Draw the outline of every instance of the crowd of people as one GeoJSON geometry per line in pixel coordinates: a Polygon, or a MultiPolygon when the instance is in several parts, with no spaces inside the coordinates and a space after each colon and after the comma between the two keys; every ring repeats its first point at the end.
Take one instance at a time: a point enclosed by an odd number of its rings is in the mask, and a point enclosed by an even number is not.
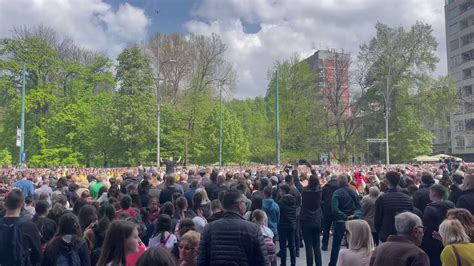
{"type": "Polygon", "coordinates": [[[301,256],[303,247],[307,265],[322,265],[322,252],[330,252],[329,265],[432,265],[461,266],[474,265],[474,168],[470,165],[451,162],[429,165],[313,166],[307,162],[283,167],[176,168],[176,162],[169,158],[164,168],[79,168],[29,169],[6,168],[0,170],[0,265],[97,265],[101,266],[134,265],[287,265],[296,265],[296,258],[301,256]]]}

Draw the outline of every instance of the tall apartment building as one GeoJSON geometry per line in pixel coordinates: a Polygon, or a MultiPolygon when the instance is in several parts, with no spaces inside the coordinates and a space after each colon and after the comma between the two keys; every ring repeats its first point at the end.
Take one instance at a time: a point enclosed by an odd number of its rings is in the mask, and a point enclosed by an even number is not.
{"type": "Polygon", "coordinates": [[[435,149],[444,146],[443,141],[447,146],[447,152],[462,158],[467,161],[474,161],[474,57],[474,0],[446,0],[445,5],[445,15],[447,47],[448,70],[448,74],[452,76],[456,82],[462,99],[459,112],[450,116],[449,131],[440,132],[436,132],[435,149]]]}

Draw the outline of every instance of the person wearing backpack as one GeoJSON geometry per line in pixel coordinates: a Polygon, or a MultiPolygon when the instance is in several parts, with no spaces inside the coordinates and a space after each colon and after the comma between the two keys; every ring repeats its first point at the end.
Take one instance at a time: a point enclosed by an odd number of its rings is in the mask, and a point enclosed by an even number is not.
{"type": "Polygon", "coordinates": [[[81,228],[77,217],[72,213],[64,213],[59,220],[58,231],[54,238],[48,243],[44,254],[45,254],[42,265],[47,266],[53,265],[60,266],[90,266],[90,256],[87,243],[81,236],[81,228]]]}
{"type": "Polygon", "coordinates": [[[14,189],[6,196],[4,205],[5,205],[6,212],[4,217],[0,219],[0,265],[5,266],[22,266],[35,265],[41,262],[42,254],[41,250],[40,235],[38,230],[35,224],[24,219],[19,215],[24,204],[24,199],[22,191],[18,189],[14,189]]]}

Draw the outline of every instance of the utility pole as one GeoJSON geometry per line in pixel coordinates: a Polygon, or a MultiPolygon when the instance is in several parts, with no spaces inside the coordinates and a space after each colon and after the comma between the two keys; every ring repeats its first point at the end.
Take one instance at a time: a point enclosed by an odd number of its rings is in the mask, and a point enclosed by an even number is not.
{"type": "Polygon", "coordinates": [[[386,137],[385,141],[386,145],[386,165],[388,166],[390,165],[389,144],[389,116],[390,112],[389,110],[390,106],[389,102],[392,90],[392,88],[390,88],[391,74],[387,75],[387,83],[386,91],[384,96],[385,106],[385,133],[386,137]]]}
{"type": "Polygon", "coordinates": [[[19,165],[21,166],[24,162],[26,160],[26,156],[24,155],[25,151],[24,141],[25,137],[25,101],[26,71],[26,66],[25,62],[23,62],[22,75],[22,80],[21,101],[21,119],[20,124],[21,122],[21,140],[19,156],[19,165]]]}
{"type": "Polygon", "coordinates": [[[219,91],[220,103],[220,119],[219,138],[219,166],[222,167],[222,156],[223,132],[223,123],[222,118],[223,120],[222,105],[222,87],[220,79],[218,82],[219,91]]]}
{"type": "Polygon", "coordinates": [[[280,166],[280,138],[279,119],[279,95],[278,76],[278,70],[275,70],[276,82],[276,101],[275,105],[276,117],[276,137],[275,135],[276,141],[276,154],[277,166],[280,166]]]}
{"type": "Polygon", "coordinates": [[[157,168],[161,167],[160,166],[160,121],[161,105],[161,101],[160,80],[160,62],[159,51],[158,49],[156,56],[156,86],[157,114],[157,168]]]}

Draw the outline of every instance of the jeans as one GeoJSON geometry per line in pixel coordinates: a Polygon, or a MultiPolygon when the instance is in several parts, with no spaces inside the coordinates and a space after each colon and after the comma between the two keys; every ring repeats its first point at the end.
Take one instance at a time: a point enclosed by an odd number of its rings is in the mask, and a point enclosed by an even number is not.
{"type": "Polygon", "coordinates": [[[287,254],[286,253],[286,248],[288,247],[290,255],[291,266],[296,264],[296,259],[295,238],[295,228],[278,228],[280,247],[281,265],[284,266],[286,265],[287,254]]]}
{"type": "Polygon", "coordinates": [[[327,250],[329,239],[331,227],[333,223],[333,217],[330,215],[325,215],[323,218],[323,232],[322,247],[325,247],[327,250]]]}
{"type": "Polygon", "coordinates": [[[320,244],[321,227],[317,225],[309,224],[301,224],[306,252],[306,264],[309,266],[313,266],[313,253],[314,255],[314,261],[316,266],[321,266],[322,262],[320,244]]]}
{"type": "Polygon", "coordinates": [[[344,236],[345,232],[345,221],[335,221],[334,227],[333,238],[332,248],[330,258],[329,266],[336,266],[341,245],[341,242],[344,236]]]}

